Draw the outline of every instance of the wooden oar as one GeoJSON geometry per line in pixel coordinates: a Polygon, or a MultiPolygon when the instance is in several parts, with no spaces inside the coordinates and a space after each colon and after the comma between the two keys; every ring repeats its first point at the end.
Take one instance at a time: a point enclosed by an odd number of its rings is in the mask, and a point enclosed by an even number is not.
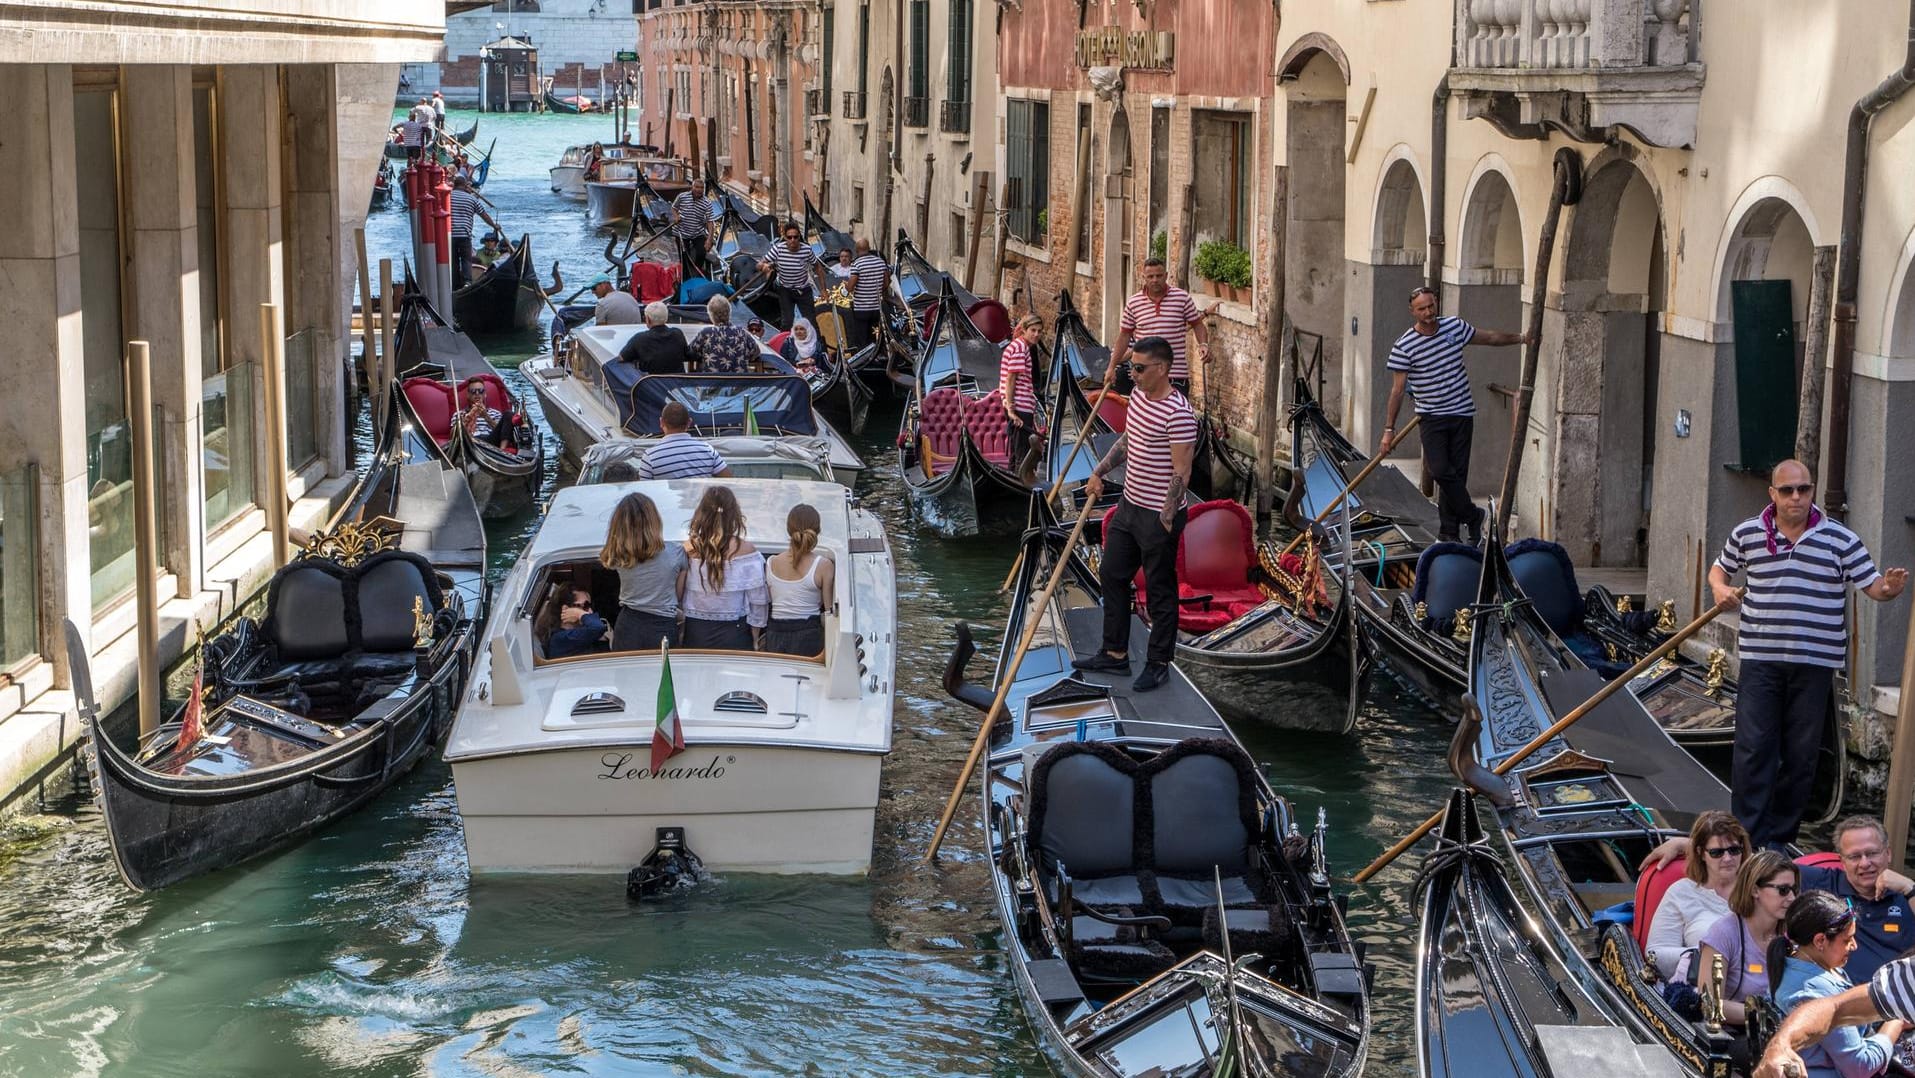
{"type": "MultiPolygon", "coordinates": [[[[1620,675],[1602,686],[1586,701],[1558,720],[1527,744],[1497,765],[1492,772],[1497,775],[1505,775],[1547,743],[1562,733],[1663,658],[1732,605],[1729,600],[1716,604],[1653,650],[1620,675]]],[[[1439,811],[1353,877],[1353,882],[1363,883],[1410,848],[1440,823],[1443,813],[1439,811]]],[[[1736,596],[1738,600],[1745,589],[1738,589],[1736,596]]]]}
{"type": "MultiPolygon", "coordinates": [[[[1063,465],[1059,470],[1046,497],[1046,505],[1054,505],[1058,494],[1064,485],[1063,481],[1082,446],[1104,400],[1114,387],[1114,367],[1109,367],[1103,383],[1090,406],[1090,412],[1081,425],[1063,465]]],[[[998,591],[1000,594],[1009,589],[1021,568],[1024,553],[1022,549],[998,591]]],[[[1087,503],[1085,513],[1090,508],[1087,503]]]]}
{"type": "Polygon", "coordinates": [[[1040,625],[1044,621],[1043,614],[1070,563],[1070,557],[1091,514],[1082,512],[1057,557],[1054,568],[1046,586],[1035,602],[1027,608],[1025,629],[1008,666],[1001,676],[999,688],[982,722],[969,754],[955,783],[924,859],[925,864],[932,862],[962,799],[963,792],[987,745],[993,727],[1040,625]]]}
{"type": "MultiPolygon", "coordinates": [[[[1378,452],[1342,489],[1331,502],[1312,519],[1311,524],[1321,523],[1347,498],[1350,493],[1382,463],[1390,449],[1383,449],[1378,452]]],[[[1307,525],[1277,555],[1276,561],[1293,552],[1309,533],[1310,529],[1307,525]]],[[[1416,413],[1391,442],[1391,448],[1395,447],[1408,432],[1416,427],[1422,416],[1416,413]]],[[[1301,481],[1301,477],[1297,477],[1293,481],[1301,481]]]]}

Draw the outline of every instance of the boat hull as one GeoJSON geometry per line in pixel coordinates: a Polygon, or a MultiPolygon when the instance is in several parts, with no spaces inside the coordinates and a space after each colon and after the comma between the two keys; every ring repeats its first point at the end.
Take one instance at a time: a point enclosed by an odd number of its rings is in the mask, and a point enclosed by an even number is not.
{"type": "Polygon", "coordinates": [[[453,293],[453,317],[462,332],[483,335],[513,333],[536,328],[545,303],[543,288],[532,263],[529,237],[524,237],[517,251],[453,293]]]}
{"type": "Polygon", "coordinates": [[[661,768],[661,778],[649,772],[649,743],[607,745],[452,761],[471,871],[510,873],[623,873],[638,864],[653,847],[658,827],[683,827],[686,844],[710,870],[769,873],[863,874],[869,866],[883,755],[793,747],[693,743],[661,768]]]}
{"type": "Polygon", "coordinates": [[[563,165],[552,167],[549,171],[551,190],[566,198],[584,199],[586,193],[584,175],[585,170],[583,165],[563,165]]]}
{"type": "Polygon", "coordinates": [[[637,189],[635,185],[589,182],[584,185],[587,204],[588,222],[593,228],[619,227],[629,223],[637,201],[637,189]]]}
{"type": "Polygon", "coordinates": [[[1228,720],[1253,722],[1278,728],[1347,733],[1354,725],[1371,666],[1346,605],[1340,603],[1315,638],[1287,651],[1226,651],[1202,648],[1180,642],[1176,650],[1177,665],[1228,720]]]}

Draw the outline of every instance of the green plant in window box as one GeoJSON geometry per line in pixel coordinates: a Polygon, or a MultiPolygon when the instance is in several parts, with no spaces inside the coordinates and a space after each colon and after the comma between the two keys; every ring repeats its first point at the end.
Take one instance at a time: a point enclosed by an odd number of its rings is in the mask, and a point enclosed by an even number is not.
{"type": "Polygon", "coordinates": [[[1039,210],[1036,216],[1036,238],[1040,240],[1046,239],[1048,234],[1048,209],[1039,210]]]}
{"type": "Polygon", "coordinates": [[[1167,259],[1167,233],[1163,231],[1156,231],[1151,238],[1149,248],[1149,257],[1154,259],[1163,260],[1167,259]]]}

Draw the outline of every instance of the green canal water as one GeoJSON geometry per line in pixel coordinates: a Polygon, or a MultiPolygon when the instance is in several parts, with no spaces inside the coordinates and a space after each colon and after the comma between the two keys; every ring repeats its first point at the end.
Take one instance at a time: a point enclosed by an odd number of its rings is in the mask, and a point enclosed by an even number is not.
{"type": "MultiPolygon", "coordinates": [[[[896,410],[878,409],[860,446],[870,464],[857,495],[887,522],[897,556],[900,647],[894,751],[886,766],[869,878],[727,878],[659,904],[631,905],[618,878],[470,879],[449,769],[432,760],[361,812],[282,854],[154,895],[131,894],[116,877],[97,808],[73,794],[0,829],[0,1075],[266,1076],[773,1075],[1040,1075],[1051,1069],[1034,1046],[1003,959],[974,817],[968,803],[937,866],[919,864],[978,717],[946,699],[937,680],[959,618],[978,626],[985,668],[1006,610],[996,591],[1012,557],[1008,542],[939,540],[914,531],[890,457],[896,410]]],[[[1261,726],[1237,731],[1307,818],[1328,811],[1333,865],[1346,877],[1437,806],[1446,788],[1440,721],[1384,688],[1351,737],[1304,735],[1261,726]]],[[[488,195],[508,229],[532,232],[541,265],[559,259],[573,285],[600,271],[605,237],[586,228],[582,205],[550,194],[545,171],[566,144],[607,137],[609,119],[486,115],[478,142],[499,141],[488,195]]],[[[1370,1074],[1403,1074],[1413,1069],[1411,856],[1351,893],[1350,921],[1378,967],[1370,1074]]],[[[404,258],[406,223],[398,210],[375,211],[367,229],[372,257],[404,258]]],[[[536,526],[526,520],[489,527],[494,569],[502,574],[536,526]]],[[[537,335],[479,342],[500,366],[512,367],[540,347],[537,335]]],[[[1289,703],[1273,691],[1273,714],[1289,703]]]]}

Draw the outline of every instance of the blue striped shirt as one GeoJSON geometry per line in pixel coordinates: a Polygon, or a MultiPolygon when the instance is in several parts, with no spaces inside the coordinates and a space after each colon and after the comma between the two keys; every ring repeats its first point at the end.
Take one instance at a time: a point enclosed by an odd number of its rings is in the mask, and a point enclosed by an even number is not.
{"type": "Polygon", "coordinates": [[[474,219],[479,209],[479,199],[473,194],[460,188],[451,191],[450,200],[451,224],[450,229],[451,235],[469,237],[472,232],[474,219]]]}
{"type": "Polygon", "coordinates": [[[681,432],[667,435],[646,451],[639,462],[638,471],[640,480],[662,480],[713,476],[727,466],[720,454],[707,443],[687,433],[681,432]]]}
{"type": "Polygon", "coordinates": [[[1792,662],[1839,668],[1846,664],[1848,636],[1846,620],[1848,587],[1867,588],[1881,576],[1858,535],[1813,507],[1809,525],[1795,544],[1776,531],[1771,542],[1772,509],[1739,524],[1730,535],[1716,565],[1732,578],[1746,569],[1747,587],[1739,619],[1737,649],[1742,660],[1792,662]]]}
{"type": "Polygon", "coordinates": [[[866,253],[855,260],[852,266],[852,272],[857,278],[853,299],[854,310],[861,312],[875,312],[881,309],[885,283],[890,269],[882,258],[874,253],[866,253]]]}
{"type": "Polygon", "coordinates": [[[710,203],[688,190],[677,195],[671,204],[677,215],[677,220],[673,223],[671,231],[679,237],[694,238],[707,236],[713,215],[710,203]]]}
{"type": "Polygon", "coordinates": [[[1415,399],[1416,412],[1423,415],[1444,416],[1473,416],[1474,404],[1462,359],[1462,350],[1475,336],[1476,328],[1454,315],[1438,318],[1436,333],[1425,336],[1412,327],[1401,335],[1391,347],[1387,364],[1388,371],[1407,373],[1407,390],[1415,399]]]}

